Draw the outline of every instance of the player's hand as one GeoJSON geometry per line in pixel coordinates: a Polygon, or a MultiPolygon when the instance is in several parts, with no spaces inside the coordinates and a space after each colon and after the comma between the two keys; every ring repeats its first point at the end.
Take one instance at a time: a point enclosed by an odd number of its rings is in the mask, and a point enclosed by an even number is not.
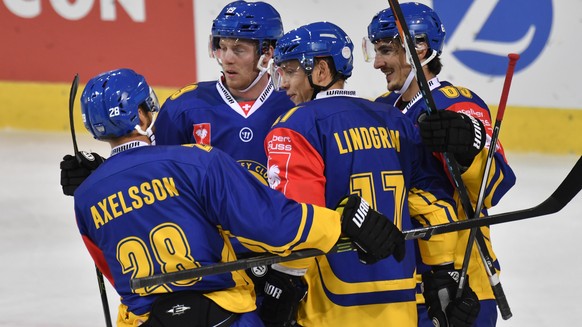
{"type": "Polygon", "coordinates": [[[304,283],[301,277],[284,273],[271,268],[266,275],[266,279],[263,299],[259,309],[259,314],[266,327],[286,327],[295,326],[297,311],[299,303],[305,296],[307,291],[307,287],[304,283]]]}
{"type": "Polygon", "coordinates": [[[420,128],[420,132],[424,143],[430,151],[439,152],[450,152],[454,154],[459,164],[465,167],[469,167],[475,156],[485,147],[486,137],[485,128],[481,121],[468,115],[448,110],[439,110],[435,113],[429,114],[424,113],[419,116],[418,123],[420,128]]]}
{"type": "Polygon", "coordinates": [[[468,284],[468,275],[466,279],[461,298],[456,298],[456,294],[458,286],[458,280],[460,276],[460,270],[455,270],[452,265],[424,273],[422,276],[423,282],[423,293],[428,310],[428,314],[435,326],[470,327],[476,319],[479,313],[480,305],[478,298],[468,284]]]}
{"type": "Polygon", "coordinates": [[[78,156],[80,158],[80,162],[74,155],[65,155],[60,163],[61,175],[61,185],[64,194],[72,196],[78,187],[105,159],[96,153],[90,153],[83,151],[79,151],[78,156]]]}
{"type": "Polygon", "coordinates": [[[351,195],[341,200],[336,210],[342,214],[342,232],[349,237],[356,247],[360,261],[366,264],[372,264],[391,255],[398,261],[403,260],[405,253],[405,243],[403,234],[387,217],[369,207],[368,203],[357,195],[351,195]]]}

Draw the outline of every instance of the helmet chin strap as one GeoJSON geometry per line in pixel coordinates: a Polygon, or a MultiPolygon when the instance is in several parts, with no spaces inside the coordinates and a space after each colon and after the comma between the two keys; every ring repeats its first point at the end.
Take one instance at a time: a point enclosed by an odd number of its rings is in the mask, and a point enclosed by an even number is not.
{"type": "Polygon", "coordinates": [[[341,78],[341,74],[337,73],[332,80],[328,85],[324,86],[317,85],[313,83],[312,77],[311,73],[307,76],[311,87],[313,88],[313,93],[311,99],[312,100],[316,99],[317,94],[323,91],[327,90],[341,78]]]}
{"type": "Polygon", "coordinates": [[[149,139],[151,143],[151,145],[155,145],[155,136],[152,129],[157,118],[157,116],[158,112],[153,112],[152,115],[152,120],[150,124],[144,132],[139,124],[135,126],[135,130],[141,135],[147,136],[149,139]]]}
{"type": "MultiPolygon", "coordinates": [[[[394,92],[398,94],[402,94],[406,92],[415,76],[415,74],[412,68],[411,69],[402,87],[398,90],[394,90],[394,92]]],[[[433,50],[432,51],[431,55],[422,62],[421,63],[421,67],[423,67],[431,61],[437,56],[437,51],[433,50]]]]}
{"type": "Polygon", "coordinates": [[[256,68],[260,71],[259,72],[257,76],[251,84],[246,88],[242,90],[236,90],[239,92],[243,93],[248,91],[257,84],[264,74],[269,71],[271,65],[273,60],[272,59],[268,61],[267,67],[264,67],[260,64],[263,62],[265,54],[261,55],[257,63],[257,64],[256,68]]]}

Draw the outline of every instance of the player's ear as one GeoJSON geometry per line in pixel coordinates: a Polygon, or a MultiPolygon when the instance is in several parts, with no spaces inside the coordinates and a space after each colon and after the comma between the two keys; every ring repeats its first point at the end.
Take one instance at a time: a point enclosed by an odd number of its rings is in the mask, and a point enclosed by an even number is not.
{"type": "Polygon", "coordinates": [[[274,47],[271,45],[267,46],[269,47],[264,47],[264,49],[262,52],[262,53],[264,56],[263,62],[261,64],[266,67],[270,59],[272,59],[274,55],[274,47]]]}
{"type": "Polygon", "coordinates": [[[332,79],[330,67],[328,66],[328,62],[325,60],[316,60],[313,71],[312,75],[315,74],[315,75],[313,80],[315,84],[322,85],[327,85],[331,80],[332,79]]]}
{"type": "Polygon", "coordinates": [[[152,121],[153,117],[152,118],[152,113],[146,110],[144,110],[141,106],[138,108],[138,112],[140,120],[140,127],[145,131],[150,125],[152,121]]]}

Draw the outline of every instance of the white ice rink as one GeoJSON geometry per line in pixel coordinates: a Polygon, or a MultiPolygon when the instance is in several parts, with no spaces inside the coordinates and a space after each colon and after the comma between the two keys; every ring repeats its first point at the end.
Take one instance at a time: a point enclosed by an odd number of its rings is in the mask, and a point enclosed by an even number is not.
{"type": "MultiPolygon", "coordinates": [[[[59,182],[59,163],[63,155],[73,151],[69,133],[42,133],[5,131],[0,131],[0,294],[0,326],[104,326],[104,319],[94,266],[80,238],[73,215],[73,199],[62,194],[59,182]]],[[[557,214],[494,226],[492,232],[495,249],[503,268],[501,280],[514,316],[509,320],[499,322],[498,326],[580,326],[580,294],[582,290],[582,263],[578,250],[582,228],[582,195],[578,195],[568,206],[557,214]]],[[[517,176],[517,184],[491,213],[496,213],[532,207],[549,196],[573,166],[579,156],[554,156],[510,153],[506,154],[517,176]]],[[[79,148],[109,155],[106,144],[95,141],[84,134],[79,137],[79,148]]],[[[118,298],[106,281],[110,307],[113,317],[117,312],[118,298]]]]}

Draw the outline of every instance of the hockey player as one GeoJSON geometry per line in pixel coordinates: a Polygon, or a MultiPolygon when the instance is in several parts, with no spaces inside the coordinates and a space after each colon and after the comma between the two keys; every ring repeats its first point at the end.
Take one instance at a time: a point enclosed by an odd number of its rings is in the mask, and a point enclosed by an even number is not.
{"type": "Polygon", "coordinates": [[[111,145],[111,156],[86,179],[75,192],[75,214],[82,238],[96,264],[121,296],[117,326],[263,326],[256,313],[254,292],[245,272],[233,272],[134,290],[129,288],[131,279],[229,261],[236,260],[228,235],[233,234],[243,237],[246,244],[254,249],[284,255],[293,250],[312,248],[328,251],[343,233],[359,244],[373,261],[388,257],[395,245],[404,242],[402,233],[385,217],[365,205],[358,196],[349,196],[341,213],[314,205],[295,202],[262,184],[225,153],[206,145],[176,146],[151,146],[149,135],[159,107],[154,93],[142,76],[129,69],[120,69],[98,75],[88,82],[81,96],[81,105],[85,126],[94,137],[111,145]]]}
{"type": "MultiPolygon", "coordinates": [[[[410,32],[414,37],[416,50],[436,104],[438,113],[426,116],[427,109],[411,66],[407,61],[405,51],[400,38],[394,16],[390,8],[381,11],[374,16],[368,27],[368,39],[371,43],[364,43],[365,56],[374,62],[374,67],[385,74],[389,92],[380,97],[375,101],[396,106],[408,117],[420,126],[424,142],[433,151],[449,151],[453,153],[462,171],[462,178],[467,188],[473,207],[476,204],[492,132],[492,126],[490,112],[485,102],[469,89],[439,80],[438,76],[442,67],[440,57],[445,39],[445,29],[438,15],[430,7],[417,3],[402,3],[401,8],[410,32]]],[[[468,271],[470,287],[475,291],[480,300],[480,312],[474,326],[495,326],[497,318],[496,305],[485,268],[477,248],[473,247],[468,271]]],[[[501,144],[496,144],[496,150],[491,167],[484,204],[485,208],[495,205],[500,199],[515,183],[515,175],[507,163],[501,144]]],[[[425,305],[419,305],[419,326],[434,326],[430,320],[441,308],[437,294],[433,294],[426,301],[431,310],[427,317],[425,305]]],[[[468,238],[469,231],[461,231],[455,257],[455,269],[461,269],[468,238]]],[[[451,296],[455,295],[456,285],[445,273],[424,275],[431,283],[450,284],[451,296]]],[[[499,270],[499,265],[493,252],[490,241],[490,231],[488,227],[481,227],[488,251],[495,261],[494,265],[499,270]]],[[[448,175],[441,154],[436,154],[443,163],[440,174],[448,175]]],[[[456,212],[460,219],[465,219],[464,211],[459,207],[456,212]]],[[[459,204],[458,192],[453,195],[459,204]]],[[[486,209],[480,213],[486,216],[486,209]]],[[[423,303],[424,299],[420,298],[418,302],[423,303]]],[[[419,272],[423,273],[423,268],[419,268],[419,272]]]]}
{"type": "Polygon", "coordinates": [[[268,70],[272,60],[275,43],[283,34],[283,27],[279,13],[270,5],[264,2],[255,2],[235,1],[225,6],[213,22],[209,43],[210,52],[222,69],[222,76],[217,81],[201,82],[186,86],[167,99],[163,105],[156,123],[156,143],[161,144],[181,144],[192,143],[212,145],[221,149],[233,157],[244,167],[267,185],[266,158],[262,143],[270,127],[277,117],[294,105],[284,93],[275,91],[268,70]]]}
{"type": "MultiPolygon", "coordinates": [[[[450,195],[450,184],[436,169],[436,161],[421,146],[420,135],[411,122],[396,109],[386,110],[386,106],[356,96],[356,92],[343,89],[345,80],[351,76],[353,65],[353,44],[343,30],[330,22],[317,22],[300,27],[284,35],[278,42],[275,51],[276,79],[297,106],[287,112],[278,119],[265,140],[265,149],[268,156],[269,184],[292,199],[333,208],[345,193],[361,195],[372,207],[388,216],[399,229],[407,230],[420,222],[411,221],[411,215],[417,216],[422,223],[446,223],[456,219],[450,195]],[[418,196],[408,198],[409,191],[418,196]]],[[[260,309],[261,317],[268,326],[290,326],[296,321],[303,326],[417,326],[414,273],[416,265],[412,242],[405,242],[404,250],[385,260],[374,263],[365,252],[337,253],[297,262],[273,265],[267,277],[268,286],[280,290],[276,295],[266,294],[260,309]],[[370,265],[359,265],[359,260],[370,265]]],[[[457,233],[451,233],[424,243],[426,260],[437,266],[452,262],[457,233]]],[[[467,287],[462,300],[470,301],[474,295],[467,287]]],[[[454,302],[450,307],[462,310],[464,305],[454,302]]]]}
{"type": "MultiPolygon", "coordinates": [[[[213,22],[209,43],[210,54],[222,68],[222,76],[216,81],[201,82],[185,86],[169,97],[164,103],[155,123],[156,144],[186,144],[193,143],[211,145],[219,148],[230,155],[262,182],[267,184],[266,159],[262,143],[270,127],[277,117],[291,108],[293,104],[283,92],[275,91],[268,70],[272,60],[275,43],[284,34],[280,15],[270,4],[260,1],[256,2],[236,1],[226,5],[213,22]]],[[[61,182],[65,194],[71,195],[83,179],[103,160],[99,157],[96,162],[84,162],[84,171],[65,171],[61,182]]]]}
{"type": "MultiPolygon", "coordinates": [[[[211,145],[220,149],[234,158],[246,169],[266,185],[267,179],[266,158],[263,147],[263,141],[274,120],[294,105],[284,93],[275,91],[268,70],[272,60],[275,43],[283,34],[283,27],[280,15],[270,4],[260,1],[256,2],[236,1],[226,5],[213,21],[209,43],[209,48],[212,56],[222,68],[222,76],[216,81],[201,82],[185,86],[171,96],[164,102],[155,124],[156,143],[162,145],[170,144],[174,145],[191,143],[211,145]]],[[[82,181],[103,159],[96,154],[92,154],[96,161],[91,161],[82,156],[83,162],[80,167],[71,155],[63,166],[70,169],[62,171],[61,183],[65,194],[72,195],[75,189],[82,181]]],[[[257,292],[261,293],[263,286],[261,278],[265,272],[264,268],[249,269],[257,285],[257,292]]],[[[233,240],[235,249],[239,252],[247,251],[238,242],[233,240]]]]}

